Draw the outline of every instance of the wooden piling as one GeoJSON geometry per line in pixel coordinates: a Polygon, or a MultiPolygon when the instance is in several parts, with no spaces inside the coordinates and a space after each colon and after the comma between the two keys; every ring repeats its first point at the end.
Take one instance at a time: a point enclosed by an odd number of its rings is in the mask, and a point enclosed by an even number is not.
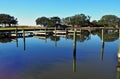
{"type": "Polygon", "coordinates": [[[73,40],[73,72],[76,72],[76,29],[74,29],[73,40]]]}

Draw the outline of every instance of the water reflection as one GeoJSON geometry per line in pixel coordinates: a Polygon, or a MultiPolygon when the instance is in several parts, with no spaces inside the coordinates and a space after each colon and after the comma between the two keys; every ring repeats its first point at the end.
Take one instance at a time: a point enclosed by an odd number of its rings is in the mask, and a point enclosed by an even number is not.
{"type": "MultiPolygon", "coordinates": [[[[11,70],[16,71],[18,74],[12,73],[15,75],[20,76],[19,74],[23,73],[25,73],[21,75],[24,77],[19,79],[31,79],[29,78],[38,79],[50,79],[48,78],[55,79],[74,79],[72,78],[79,79],[106,79],[116,79],[116,77],[114,77],[115,72],[117,72],[117,79],[120,79],[120,62],[119,58],[120,47],[120,43],[119,43],[118,58],[118,62],[116,65],[116,61],[114,58],[115,50],[117,50],[116,45],[118,44],[116,40],[119,38],[119,42],[120,42],[120,31],[116,30],[106,30],[102,29],[102,30],[91,31],[91,33],[88,31],[84,31],[82,30],[79,34],[75,32],[71,35],[67,35],[65,39],[65,37],[53,36],[36,36],[33,38],[29,38],[24,36],[20,38],[21,37],[15,37],[16,43],[16,48],[13,47],[13,44],[15,44],[12,39],[14,38],[6,38],[10,40],[11,41],[3,44],[0,43],[1,46],[3,45],[3,49],[5,44],[6,47],[8,43],[11,47],[9,48],[5,48],[8,50],[4,50],[1,48],[0,49],[1,56],[0,61],[1,66],[0,67],[0,72],[1,72],[7,69],[8,71],[11,70]],[[20,47],[26,51],[23,52],[28,52],[26,53],[20,53],[24,50],[19,49],[20,47]],[[115,49],[113,49],[109,48],[110,46],[115,49]],[[98,61],[100,61],[101,59],[102,63],[98,61]],[[26,46],[28,46],[27,48],[26,50],[26,46]],[[99,53],[100,51],[100,55],[99,57],[99,53]],[[9,52],[11,52],[12,53],[7,53],[9,52]],[[8,65],[8,67],[5,66],[8,65]],[[4,64],[7,63],[9,64],[4,64]]],[[[5,41],[3,37],[2,43],[4,41],[5,41]]]]}
{"type": "Polygon", "coordinates": [[[55,43],[56,48],[57,46],[57,42],[60,41],[60,37],[58,36],[50,36],[51,41],[54,41],[55,43]]]}
{"type": "Polygon", "coordinates": [[[25,36],[23,36],[23,40],[24,46],[24,52],[26,49],[26,40],[25,36]]]}
{"type": "Polygon", "coordinates": [[[15,40],[16,38],[16,47],[18,47],[18,38],[16,36],[15,40]]]}

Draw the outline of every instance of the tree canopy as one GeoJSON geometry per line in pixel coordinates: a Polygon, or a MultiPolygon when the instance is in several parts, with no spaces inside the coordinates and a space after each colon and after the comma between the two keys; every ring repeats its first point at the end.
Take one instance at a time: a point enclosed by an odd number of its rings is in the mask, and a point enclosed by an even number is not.
{"type": "Polygon", "coordinates": [[[4,25],[3,24],[6,26],[7,25],[11,26],[11,23],[13,25],[17,24],[18,20],[17,22],[17,18],[14,18],[14,16],[10,16],[9,14],[0,14],[0,24],[4,25]]]}
{"type": "Polygon", "coordinates": [[[75,26],[73,25],[82,26],[88,26],[90,22],[90,16],[86,16],[85,14],[80,14],[73,16],[64,18],[63,21],[65,24],[75,26]]]}
{"type": "Polygon", "coordinates": [[[59,17],[53,17],[49,18],[45,17],[41,17],[36,19],[36,23],[37,25],[50,26],[54,26],[58,24],[60,24],[61,20],[59,17]]]}
{"type": "Polygon", "coordinates": [[[115,15],[106,15],[102,16],[100,20],[96,20],[90,21],[91,17],[89,16],[84,15],[86,14],[77,14],[77,15],[65,17],[66,18],[61,19],[58,17],[53,17],[49,18],[45,17],[41,17],[36,20],[36,24],[38,25],[49,26],[53,26],[62,25],[76,27],[85,27],[83,26],[88,27],[89,26],[94,27],[92,26],[96,27],[100,27],[98,26],[103,27],[108,27],[106,26],[113,27],[119,27],[120,25],[120,18],[115,15]]]}
{"type": "Polygon", "coordinates": [[[39,25],[47,26],[49,22],[49,18],[45,17],[41,17],[36,19],[36,24],[39,25]]]}
{"type": "Polygon", "coordinates": [[[112,15],[106,15],[102,16],[102,17],[98,22],[98,24],[105,26],[112,26],[113,27],[120,26],[120,18],[116,17],[118,16],[112,15]]]}

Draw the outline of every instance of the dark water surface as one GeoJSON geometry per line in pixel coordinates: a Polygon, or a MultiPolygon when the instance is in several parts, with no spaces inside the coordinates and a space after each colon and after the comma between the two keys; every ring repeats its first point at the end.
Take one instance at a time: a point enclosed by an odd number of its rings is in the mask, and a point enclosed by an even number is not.
{"type": "Polygon", "coordinates": [[[77,35],[76,41],[75,41],[73,36],[61,37],[53,37],[51,36],[46,39],[41,38],[31,37],[23,39],[24,38],[17,38],[18,42],[15,40],[9,39],[8,41],[4,39],[1,38],[0,47],[0,79],[120,79],[119,74],[120,76],[119,67],[118,56],[119,40],[119,36],[117,32],[115,31],[105,31],[103,40],[102,41],[101,31],[100,33],[96,33],[88,34],[85,33],[81,35],[77,35]]]}

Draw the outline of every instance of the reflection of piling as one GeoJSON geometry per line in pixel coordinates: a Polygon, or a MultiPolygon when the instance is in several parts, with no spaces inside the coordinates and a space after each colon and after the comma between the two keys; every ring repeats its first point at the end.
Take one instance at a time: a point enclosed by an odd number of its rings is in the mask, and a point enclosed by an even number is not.
{"type": "Polygon", "coordinates": [[[45,39],[45,43],[47,43],[47,36],[45,39]]]}
{"type": "Polygon", "coordinates": [[[16,47],[18,47],[18,30],[16,25],[16,31],[15,29],[16,37],[16,47]]]}
{"type": "Polygon", "coordinates": [[[24,52],[26,50],[26,46],[25,35],[25,31],[23,29],[23,38],[24,48],[24,52]]]}
{"type": "Polygon", "coordinates": [[[102,42],[102,46],[101,53],[100,57],[101,55],[100,60],[103,61],[104,51],[104,42],[102,42]]]}
{"type": "Polygon", "coordinates": [[[57,36],[55,36],[55,45],[57,48],[57,36]]]}
{"type": "Polygon", "coordinates": [[[74,30],[74,34],[73,39],[74,43],[73,44],[73,72],[76,72],[76,30],[74,30]]]}
{"type": "Polygon", "coordinates": [[[103,61],[104,51],[104,30],[102,28],[102,46],[101,51],[100,60],[103,61]]]}
{"type": "Polygon", "coordinates": [[[16,36],[16,47],[18,47],[18,38],[16,36]]]}

